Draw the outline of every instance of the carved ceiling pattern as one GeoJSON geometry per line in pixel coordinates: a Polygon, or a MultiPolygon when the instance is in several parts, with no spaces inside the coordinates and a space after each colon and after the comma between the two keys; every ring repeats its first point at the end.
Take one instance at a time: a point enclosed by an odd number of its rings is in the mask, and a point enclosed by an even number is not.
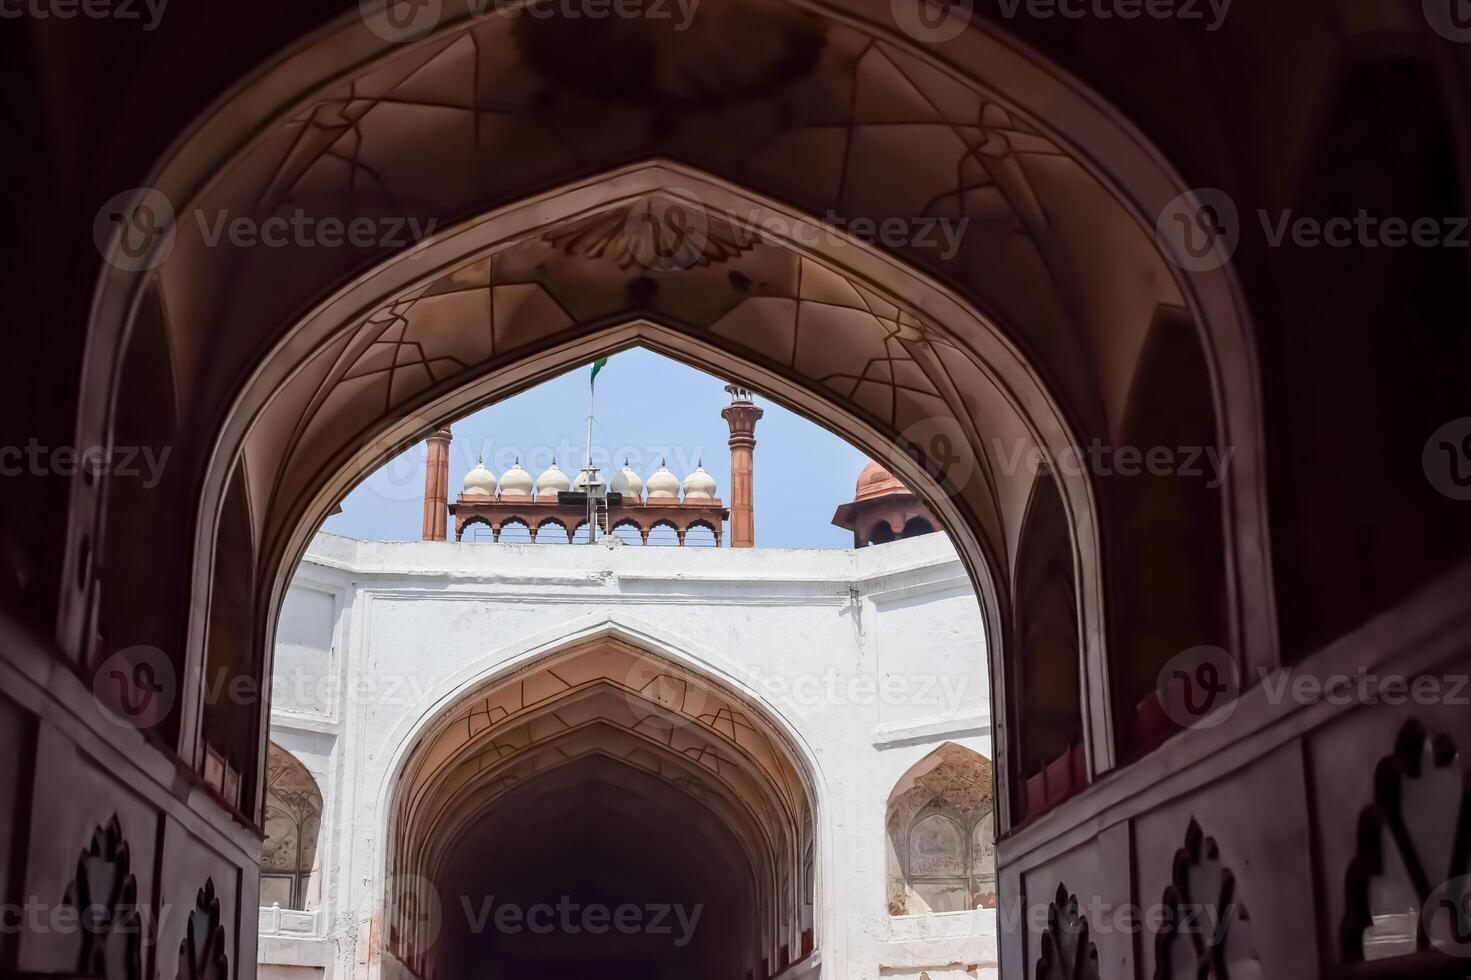
{"type": "Polygon", "coordinates": [[[1263,980],[1264,975],[1251,938],[1249,913],[1239,894],[1234,873],[1221,862],[1218,845],[1193,819],[1187,829],[1185,844],[1176,854],[1172,879],[1163,896],[1162,907],[1171,913],[1156,937],[1155,980],[1263,980]]]}
{"type": "Polygon", "coordinates": [[[278,901],[285,908],[304,909],[312,907],[317,898],[312,892],[312,878],[320,835],[323,800],[316,782],[299,760],[273,742],[268,745],[264,815],[265,839],[262,844],[261,865],[263,871],[271,873],[262,879],[261,903],[264,907],[278,901]]]}
{"type": "Polygon", "coordinates": [[[994,770],[992,762],[979,754],[953,744],[945,744],[927,757],[924,763],[933,763],[929,769],[911,777],[913,785],[894,796],[890,801],[889,821],[892,826],[907,828],[921,810],[936,805],[959,813],[969,826],[992,810],[994,802],[994,770]]]}
{"type": "Polygon", "coordinates": [[[77,969],[79,975],[114,980],[141,980],[143,972],[142,952],[145,924],[138,907],[138,885],[131,868],[130,850],[123,836],[119,820],[115,816],[104,826],[99,826],[78,860],[76,874],[65,895],[65,904],[76,911],[86,927],[78,930],[81,943],[77,969]]]}
{"type": "Polygon", "coordinates": [[[603,636],[466,695],[418,743],[402,771],[394,805],[392,866],[396,872],[434,879],[464,833],[504,794],[548,772],[590,756],[603,756],[661,779],[700,802],[738,838],[756,861],[778,866],[797,852],[797,830],[811,818],[810,795],[778,737],[729,695],[691,674],[614,638],[603,636]]]}
{"type": "Polygon", "coordinates": [[[320,814],[323,805],[320,790],[315,780],[300,761],[274,743],[268,745],[266,780],[268,794],[303,817],[310,814],[320,814]]]}
{"type": "Polygon", "coordinates": [[[567,730],[588,717],[606,718],[608,703],[585,698],[592,707],[578,711],[576,695],[608,687],[620,693],[623,727],[673,748],[719,775],[725,761],[739,757],[763,774],[793,813],[799,811],[806,791],[786,755],[763,726],[756,725],[740,705],[702,681],[616,639],[608,638],[591,642],[525,674],[493,685],[489,690],[474,695],[424,740],[402,773],[405,784],[416,788],[406,800],[415,807],[427,788],[469,762],[481,770],[517,751],[519,737],[532,738],[567,730]],[[725,745],[724,751],[695,748],[694,734],[703,733],[699,745],[725,745]]]}
{"type": "MultiPolygon", "coordinates": [[[[217,190],[219,200],[252,217],[401,216],[450,219],[475,213],[532,191],[632,159],[656,155],[687,162],[838,220],[867,219],[877,230],[885,219],[967,221],[954,245],[912,231],[888,246],[946,278],[972,286],[977,298],[1018,322],[1063,324],[1082,310],[1075,297],[1056,296],[1058,283],[1073,274],[1083,225],[1124,214],[1112,196],[1070,155],[991,91],[963,82],[906,48],[834,21],[820,21],[774,4],[766,31],[739,17],[754,47],[794,31],[821,35],[820,51],[795,57],[760,84],[722,84],[729,97],[675,106],[658,93],[614,105],[609,84],[594,93],[576,72],[547,64],[545,43],[528,46],[514,35],[527,19],[488,17],[462,31],[400,48],[382,62],[363,68],[277,120],[217,190]]],[[[199,267],[185,260],[164,270],[170,293],[188,293],[227,317],[271,262],[262,257],[222,276],[212,300],[170,273],[199,267]]],[[[1142,312],[1180,299],[1148,236],[1130,222],[1137,251],[1115,250],[1111,261],[1137,263],[1148,297],[1133,298],[1142,312]]],[[[721,63],[730,40],[684,35],[680,58],[721,63]]],[[[177,248],[186,252],[212,247],[210,229],[182,223],[177,248]]],[[[701,8],[700,24],[741,12],[730,0],[712,0],[701,8]]],[[[542,32],[577,31],[575,22],[553,19],[533,28],[542,32]]],[[[607,37],[621,53],[640,53],[637,38],[607,37]]],[[[371,250],[344,248],[334,262],[352,263],[371,250]]],[[[283,309],[299,278],[281,281],[283,309]]],[[[311,254],[308,265],[334,263],[329,254],[311,254]]]]}
{"type": "MultiPolygon", "coordinates": [[[[316,459],[339,446],[364,444],[375,426],[427,398],[455,390],[529,345],[574,334],[580,325],[636,316],[671,324],[805,383],[898,434],[936,477],[954,479],[954,492],[969,497],[993,529],[1001,525],[989,480],[968,480],[977,469],[989,474],[990,462],[971,453],[984,443],[974,416],[983,412],[996,424],[1015,410],[980,365],[895,300],[843,277],[817,261],[742,231],[706,263],[672,275],[624,267],[633,246],[590,237],[590,229],[606,230],[597,214],[563,235],[554,231],[488,257],[476,258],[388,303],[322,350],[271,405],[247,445],[247,472],[265,481],[280,468],[279,483],[260,487],[253,497],[299,503],[312,490],[316,459]]],[[[644,197],[625,206],[605,223],[618,229],[631,209],[650,206],[644,197]]],[[[1031,445],[1019,421],[1008,430],[1031,445]]],[[[1004,534],[991,538],[1003,550],[1004,534]]]]}
{"type": "MultiPolygon", "coordinates": [[[[637,21],[601,33],[598,68],[564,58],[587,25],[561,19],[486,17],[340,70],[307,98],[260,125],[250,146],[190,204],[160,276],[188,415],[215,419],[238,390],[241,371],[329,291],[389,255],[415,252],[403,236],[448,225],[638,160],[673,160],[798,208],[835,240],[849,232],[958,288],[1031,354],[1085,439],[1122,416],[1135,358],[1158,306],[1184,303],[1151,235],[1086,164],[982,79],[963,79],[902,43],[785,5],[708,0],[690,33],[637,21]],[[377,221],[395,244],[237,248],[214,239],[225,218],[377,221]],[[735,30],[752,57],[731,60],[730,38],[708,33],[721,22],[735,30]]],[[[254,500],[310,498],[324,462],[420,394],[601,315],[645,308],[738,345],[899,433],[935,418],[959,427],[921,452],[978,451],[980,421],[1008,448],[1027,435],[1008,396],[981,375],[974,347],[937,344],[929,327],[867,288],[814,272],[809,260],[752,256],[769,249],[727,236],[743,219],[715,218],[698,251],[673,256],[677,272],[639,275],[655,223],[630,219],[644,203],[623,214],[592,215],[539,243],[562,258],[559,270],[497,256],[396,297],[341,336],[315,335],[308,343],[323,352],[276,402],[268,433],[247,451],[254,500]],[[284,477],[278,467],[297,458],[306,470],[284,477]]],[[[983,490],[970,502],[999,557],[1009,543],[983,490]]],[[[988,480],[984,456],[956,467],[988,480]]],[[[265,528],[257,539],[275,543],[282,533],[265,528]]]]}
{"type": "Polygon", "coordinates": [[[1373,801],[1361,814],[1358,825],[1357,850],[1346,877],[1348,905],[1341,933],[1341,954],[1346,963],[1398,958],[1437,950],[1460,957],[1471,956],[1471,899],[1471,782],[1454,741],[1447,735],[1431,735],[1414,720],[1402,729],[1392,754],[1382,759],[1375,771],[1373,801]]]}

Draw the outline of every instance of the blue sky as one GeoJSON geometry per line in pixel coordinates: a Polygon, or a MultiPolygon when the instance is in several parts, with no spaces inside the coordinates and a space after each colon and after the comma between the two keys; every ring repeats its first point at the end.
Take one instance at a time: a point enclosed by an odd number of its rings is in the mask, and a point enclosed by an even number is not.
{"type": "MultiPolygon", "coordinates": [[[[681,479],[700,461],[717,482],[719,497],[728,504],[730,487],[728,428],[719,411],[730,401],[722,380],[649,351],[637,348],[614,355],[598,378],[596,415],[593,433],[594,458],[608,474],[610,460],[621,466],[625,458],[645,478],[664,460],[681,479]]],[[[758,423],[754,470],[756,542],[760,547],[852,547],[851,533],[830,525],[835,506],[852,498],[855,482],[868,457],[828,431],[757,396],[766,416],[758,423]]],[[[584,366],[456,422],[450,462],[450,491],[453,496],[479,457],[499,477],[517,458],[535,476],[554,459],[572,477],[583,464],[586,447],[588,368],[584,366]]],[[[342,513],[326,520],[324,531],[358,538],[412,540],[420,538],[425,449],[421,444],[383,467],[346,497],[342,513]]]]}

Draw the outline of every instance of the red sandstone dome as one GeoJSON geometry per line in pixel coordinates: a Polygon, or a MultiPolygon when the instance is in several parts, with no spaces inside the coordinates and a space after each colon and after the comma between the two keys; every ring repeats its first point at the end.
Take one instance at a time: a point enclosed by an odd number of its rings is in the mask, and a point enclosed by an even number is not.
{"type": "Polygon", "coordinates": [[[932,532],[939,528],[937,520],[920,499],[884,466],[871,460],[862,470],[856,482],[854,499],[838,506],[831,523],[854,532],[854,547],[859,548],[932,532]]]}
{"type": "Polygon", "coordinates": [[[886,468],[876,461],[870,461],[860,473],[856,485],[855,500],[865,500],[894,493],[909,493],[908,488],[903,484],[886,468]]]}

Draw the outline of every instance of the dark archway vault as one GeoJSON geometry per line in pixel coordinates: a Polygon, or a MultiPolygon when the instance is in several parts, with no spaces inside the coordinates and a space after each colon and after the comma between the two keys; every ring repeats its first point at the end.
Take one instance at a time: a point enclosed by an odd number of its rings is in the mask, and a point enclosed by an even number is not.
{"type": "Polygon", "coordinates": [[[596,754],[568,764],[513,791],[460,837],[435,888],[446,903],[444,926],[433,957],[435,976],[525,980],[549,976],[622,980],[674,980],[685,977],[740,980],[760,945],[755,870],[740,841],[699,801],[674,785],[606,756],[596,754]]]}

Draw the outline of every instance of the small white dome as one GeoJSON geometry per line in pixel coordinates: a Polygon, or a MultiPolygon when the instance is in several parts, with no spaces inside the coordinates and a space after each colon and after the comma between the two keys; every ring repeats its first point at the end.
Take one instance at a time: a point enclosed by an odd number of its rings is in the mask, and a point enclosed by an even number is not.
{"type": "MultiPolygon", "coordinates": [[[[582,469],[579,473],[573,484],[574,489],[579,491],[584,490],[587,484],[589,475],[587,469],[582,469]]],[[[599,482],[603,482],[601,471],[595,468],[591,471],[595,474],[599,482]]]]}
{"type": "Polygon", "coordinates": [[[533,487],[533,480],[531,474],[521,466],[519,460],[500,477],[500,489],[501,497],[530,497],[533,487]]]}
{"type": "Polygon", "coordinates": [[[495,496],[497,485],[497,478],[492,472],[485,468],[482,461],[477,463],[476,467],[468,473],[464,480],[462,493],[466,495],[482,495],[495,496]]]}
{"type": "Polygon", "coordinates": [[[661,467],[649,477],[646,485],[648,498],[678,498],[680,486],[677,476],[669,470],[661,459],[661,467]]]}
{"type": "Polygon", "coordinates": [[[558,493],[568,491],[571,485],[570,480],[554,461],[546,470],[541,473],[536,482],[536,494],[538,498],[555,497],[558,493]]]}
{"type": "Polygon", "coordinates": [[[641,498],[643,489],[643,479],[626,464],[615,474],[610,483],[609,490],[637,500],[641,498]]]}
{"type": "Polygon", "coordinates": [[[716,482],[697,462],[697,468],[684,479],[683,486],[685,499],[714,499],[716,488],[716,482]]]}

